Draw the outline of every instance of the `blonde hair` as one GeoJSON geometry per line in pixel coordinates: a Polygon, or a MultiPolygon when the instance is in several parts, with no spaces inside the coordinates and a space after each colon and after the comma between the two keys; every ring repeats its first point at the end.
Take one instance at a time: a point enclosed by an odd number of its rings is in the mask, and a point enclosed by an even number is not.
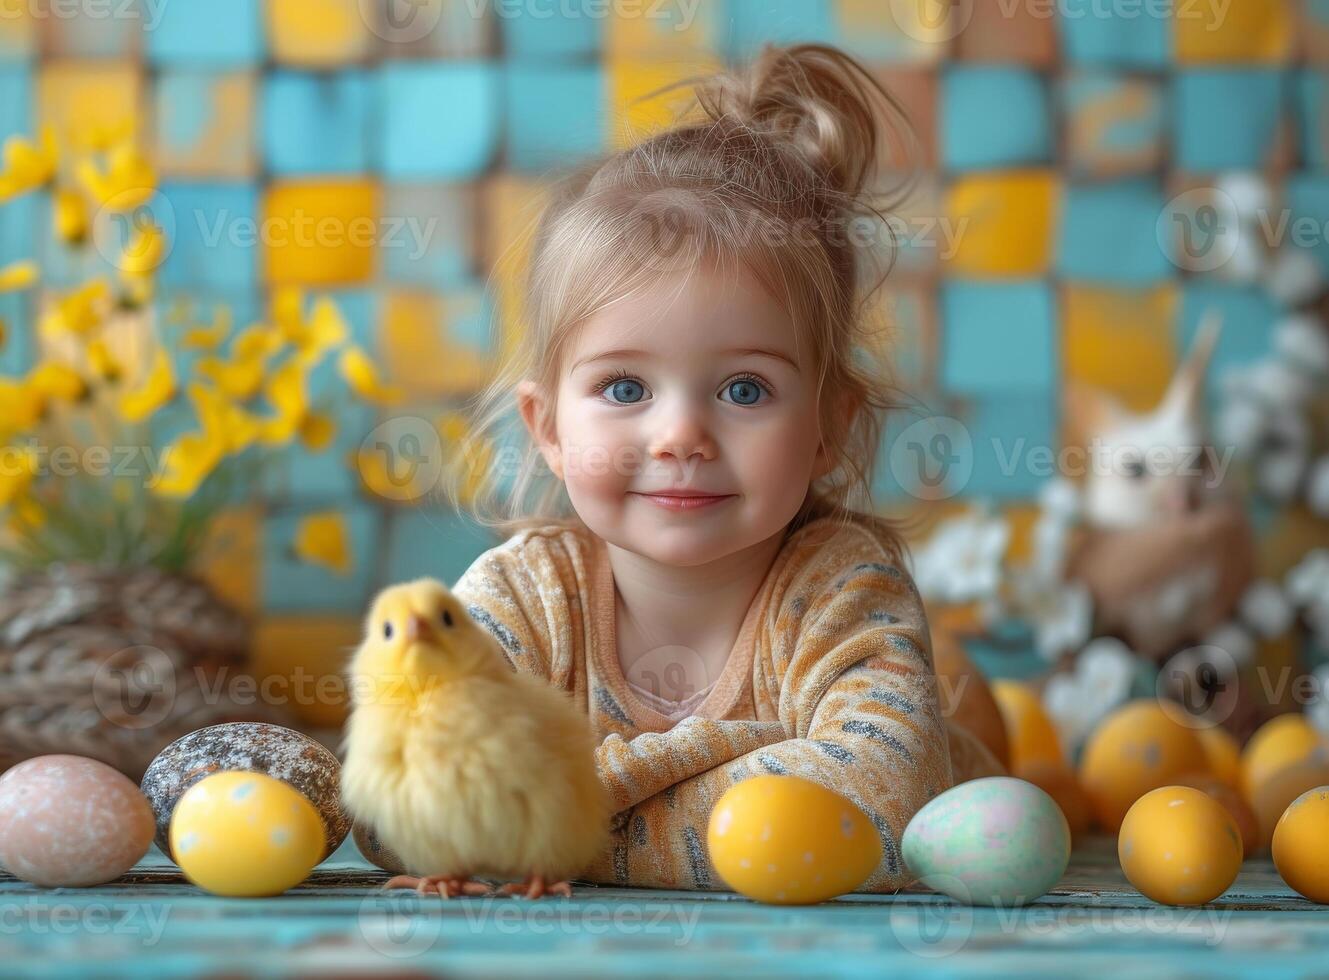
{"type": "MultiPolygon", "coordinates": [[[[683,85],[694,85],[695,100],[668,130],[573,171],[556,184],[534,234],[524,289],[524,334],[515,351],[471,405],[468,443],[511,450],[509,426],[524,447],[511,487],[503,486],[501,466],[473,473],[468,509],[477,522],[508,535],[539,524],[568,522],[582,526],[560,481],[530,446],[512,410],[515,385],[528,377],[549,395],[541,422],[551,421],[561,364],[577,327],[610,303],[650,284],[667,271],[744,267],[789,311],[815,365],[822,439],[836,464],[811,486],[790,531],[818,518],[875,518],[870,486],[887,413],[896,406],[883,333],[887,325],[870,303],[894,262],[895,248],[882,194],[868,195],[883,146],[872,99],[877,95],[901,127],[886,131],[914,157],[917,139],[896,99],[852,57],[821,43],[779,47],[767,44],[747,69],[689,78],[649,93],[648,99],[683,85]],[[885,250],[851,240],[857,220],[867,219],[874,238],[885,230],[885,250]],[[866,272],[883,259],[880,277],[871,283],[866,272]],[[827,386],[841,401],[822,399],[827,386]]],[[[455,468],[447,493],[461,506],[460,475],[455,468]]],[[[907,166],[897,196],[908,195],[914,171],[907,166]]],[[[489,458],[467,449],[467,460],[489,458]]]]}

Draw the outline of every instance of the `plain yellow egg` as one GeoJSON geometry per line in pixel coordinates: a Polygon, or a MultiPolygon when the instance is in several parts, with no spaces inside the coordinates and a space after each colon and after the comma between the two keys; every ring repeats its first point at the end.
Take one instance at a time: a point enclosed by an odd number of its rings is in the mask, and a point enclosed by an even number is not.
{"type": "Polygon", "coordinates": [[[707,840],[711,861],[728,886],[753,900],[774,904],[813,904],[853,891],[867,879],[881,861],[882,851],[877,832],[864,813],[847,798],[808,780],[789,775],[764,775],[748,778],[731,787],[719,798],[710,816],[707,840]]]}
{"type": "Polygon", "coordinates": [[[1191,787],[1167,786],[1150,791],[1137,800],[1123,819],[1118,839],[1118,859],[1127,878],[1143,895],[1157,902],[1172,905],[1195,905],[1210,902],[1229,888],[1239,872],[1243,856],[1239,831],[1230,813],[1209,796],[1191,787]]]}
{"type": "Polygon", "coordinates": [[[1206,756],[1209,771],[1216,777],[1239,792],[1241,788],[1241,748],[1234,736],[1220,725],[1196,729],[1196,735],[1206,756]]]}
{"type": "Polygon", "coordinates": [[[1329,762],[1329,747],[1324,736],[1316,730],[1304,716],[1298,713],[1287,713],[1273,718],[1260,727],[1249,739],[1242,754],[1242,790],[1253,804],[1257,787],[1271,775],[1290,766],[1317,758],[1321,761],[1329,762]]]}
{"type": "Polygon", "coordinates": [[[1007,679],[999,679],[991,682],[991,688],[1007,730],[1011,772],[1030,765],[1044,763],[1065,766],[1065,762],[1056,728],[1044,709],[1037,691],[1025,683],[1007,679]]]}
{"type": "Polygon", "coordinates": [[[170,843],[173,855],[187,878],[199,887],[219,895],[242,897],[277,895],[304,880],[322,857],[325,837],[323,824],[312,803],[287,783],[261,773],[225,771],[210,775],[188,789],[181,797],[171,816],[170,843]]]}
{"type": "Polygon", "coordinates": [[[1091,808],[1100,827],[1111,834],[1117,831],[1126,812],[1146,792],[1170,784],[1190,773],[1207,771],[1208,765],[1203,748],[1193,729],[1183,723],[1184,711],[1168,702],[1149,698],[1130,701],[1108,716],[1088,738],[1081,761],[1080,781],[1090,801],[1091,808]]]}
{"type": "Polygon", "coordinates": [[[1272,855],[1276,867],[1286,883],[1300,894],[1314,902],[1329,905],[1329,784],[1311,790],[1298,797],[1282,815],[1273,834],[1272,855]]]}
{"type": "Polygon", "coordinates": [[[1235,820],[1242,842],[1244,856],[1248,857],[1258,852],[1262,845],[1259,819],[1238,790],[1215,775],[1207,773],[1198,773],[1183,777],[1177,781],[1177,785],[1187,786],[1200,790],[1224,807],[1235,820]]]}
{"type": "Polygon", "coordinates": [[[1270,846],[1278,822],[1292,802],[1310,790],[1329,783],[1329,763],[1313,759],[1297,763],[1266,776],[1256,785],[1250,802],[1259,822],[1262,848],[1270,846]]]}

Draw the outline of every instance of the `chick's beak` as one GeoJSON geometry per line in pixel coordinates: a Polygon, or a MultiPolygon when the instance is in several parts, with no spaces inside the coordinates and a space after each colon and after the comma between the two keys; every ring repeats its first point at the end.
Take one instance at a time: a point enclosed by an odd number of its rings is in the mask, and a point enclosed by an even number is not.
{"type": "Polygon", "coordinates": [[[431,639],[433,635],[431,626],[428,620],[416,614],[411,614],[406,621],[404,630],[406,639],[411,642],[419,640],[427,641],[431,639]]]}

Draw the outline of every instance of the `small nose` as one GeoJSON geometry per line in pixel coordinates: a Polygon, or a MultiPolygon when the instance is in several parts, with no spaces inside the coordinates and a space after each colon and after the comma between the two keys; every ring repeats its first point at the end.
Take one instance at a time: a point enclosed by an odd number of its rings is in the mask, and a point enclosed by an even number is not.
{"type": "Polygon", "coordinates": [[[704,425],[700,423],[697,411],[686,409],[674,414],[657,433],[649,448],[650,455],[657,459],[669,455],[683,462],[699,452],[704,459],[713,459],[716,453],[715,443],[704,425]]]}
{"type": "Polygon", "coordinates": [[[431,633],[430,623],[425,618],[415,614],[410,614],[407,619],[405,625],[405,637],[410,641],[429,637],[431,633]]]}

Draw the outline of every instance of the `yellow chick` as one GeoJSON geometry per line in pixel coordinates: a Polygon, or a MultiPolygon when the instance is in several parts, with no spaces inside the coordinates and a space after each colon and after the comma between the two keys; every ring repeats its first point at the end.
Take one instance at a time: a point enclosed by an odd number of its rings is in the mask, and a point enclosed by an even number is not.
{"type": "Polygon", "coordinates": [[[345,734],[341,792],[346,808],[400,858],[407,869],[427,876],[397,875],[384,888],[411,887],[448,898],[461,894],[489,894],[486,884],[469,880],[474,875],[523,879],[498,889],[503,894],[572,894],[567,878],[586,868],[607,844],[611,804],[595,770],[593,738],[588,720],[567,695],[537,677],[512,671],[494,637],[474,622],[445,585],[429,577],[385,588],[374,600],[365,621],[365,638],[349,664],[352,707],[345,734]]]}

